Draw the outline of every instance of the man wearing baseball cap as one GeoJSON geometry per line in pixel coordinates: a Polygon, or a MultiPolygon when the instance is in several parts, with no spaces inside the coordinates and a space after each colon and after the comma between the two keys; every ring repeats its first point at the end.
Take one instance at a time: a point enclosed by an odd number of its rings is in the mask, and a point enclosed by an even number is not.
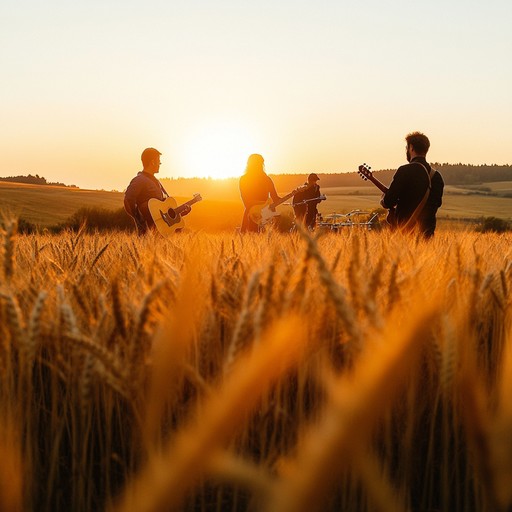
{"type": "Polygon", "coordinates": [[[296,221],[303,223],[310,229],[314,229],[316,224],[317,210],[317,206],[322,199],[320,199],[320,188],[317,183],[320,179],[316,173],[310,173],[305,184],[308,188],[296,194],[293,199],[293,205],[296,221]]]}

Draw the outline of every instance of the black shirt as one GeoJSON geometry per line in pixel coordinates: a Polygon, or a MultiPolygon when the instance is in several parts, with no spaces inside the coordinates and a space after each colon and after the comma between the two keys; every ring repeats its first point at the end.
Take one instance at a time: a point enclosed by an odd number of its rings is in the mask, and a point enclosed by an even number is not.
{"type": "MultiPolygon", "coordinates": [[[[316,198],[320,196],[320,187],[316,183],[310,184],[307,182],[303,184],[308,187],[296,193],[293,198],[293,205],[294,205],[303,201],[312,199],[316,198]]],[[[314,201],[308,201],[305,206],[312,203],[316,205],[321,201],[319,200],[318,202],[314,201]]]]}
{"type": "Polygon", "coordinates": [[[399,167],[394,176],[388,191],[384,196],[382,203],[384,207],[389,208],[396,207],[396,216],[398,224],[403,225],[411,217],[427,191],[430,183],[431,188],[427,201],[418,218],[422,230],[428,235],[432,235],[436,224],[436,211],[441,206],[444,186],[444,182],[440,174],[437,170],[429,181],[428,174],[432,169],[424,157],[415,157],[410,163],[399,167]]]}
{"type": "Polygon", "coordinates": [[[134,219],[138,229],[143,232],[149,227],[153,227],[154,223],[148,208],[148,199],[155,198],[163,201],[168,195],[164,188],[155,176],[142,170],[131,181],[125,192],[124,204],[126,212],[134,219]]]}

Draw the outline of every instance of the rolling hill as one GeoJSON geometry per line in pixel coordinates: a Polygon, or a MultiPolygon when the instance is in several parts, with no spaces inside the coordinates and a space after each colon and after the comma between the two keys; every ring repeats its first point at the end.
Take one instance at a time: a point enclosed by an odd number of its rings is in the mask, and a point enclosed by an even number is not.
{"type": "MultiPolygon", "coordinates": [[[[0,197],[1,211],[4,216],[14,216],[44,228],[63,223],[78,210],[83,207],[116,210],[123,208],[123,193],[82,189],[67,187],[0,182],[0,197]]],[[[508,220],[512,220],[512,201],[509,194],[512,189],[512,182],[483,183],[479,187],[446,185],[443,205],[438,214],[439,219],[474,219],[492,216],[508,220]]],[[[243,211],[237,188],[232,182],[216,184],[213,180],[205,180],[201,189],[201,183],[194,183],[194,189],[202,194],[204,200],[193,207],[193,213],[187,219],[187,226],[193,229],[217,230],[232,229],[239,225],[243,211]]],[[[380,192],[374,187],[361,182],[359,186],[348,186],[322,187],[322,191],[329,198],[320,204],[319,210],[324,216],[334,212],[345,213],[355,209],[373,210],[379,207],[380,192]]],[[[174,195],[179,203],[190,198],[191,194],[187,181],[173,180],[166,183],[166,189],[174,195]]],[[[279,209],[292,211],[290,206],[281,206],[279,209]]],[[[277,188],[282,195],[290,190],[277,188]]]]}

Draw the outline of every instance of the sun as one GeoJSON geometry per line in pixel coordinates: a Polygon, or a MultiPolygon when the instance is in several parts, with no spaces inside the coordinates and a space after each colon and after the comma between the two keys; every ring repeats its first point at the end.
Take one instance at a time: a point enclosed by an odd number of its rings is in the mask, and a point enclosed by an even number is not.
{"type": "Polygon", "coordinates": [[[189,177],[210,177],[216,179],[221,179],[239,176],[243,174],[248,156],[257,151],[254,138],[246,127],[233,122],[220,121],[203,125],[190,134],[183,148],[183,161],[184,169],[189,177]]]}

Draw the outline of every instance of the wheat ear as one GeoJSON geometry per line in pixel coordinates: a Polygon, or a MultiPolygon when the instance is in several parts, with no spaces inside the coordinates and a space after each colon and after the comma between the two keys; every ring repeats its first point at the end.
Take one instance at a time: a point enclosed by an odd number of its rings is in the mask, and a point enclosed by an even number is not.
{"type": "Polygon", "coordinates": [[[27,363],[31,365],[35,355],[37,344],[39,340],[41,329],[41,316],[48,293],[42,290],[39,294],[31,312],[28,329],[27,352],[27,363]]]}
{"type": "Polygon", "coordinates": [[[228,350],[224,370],[224,374],[229,373],[232,367],[234,362],[247,345],[251,329],[251,304],[259,283],[260,276],[260,272],[254,272],[251,277],[247,286],[241,312],[239,315],[228,350]]]}
{"type": "Polygon", "coordinates": [[[499,507],[500,512],[509,511],[512,504],[512,489],[511,485],[512,477],[512,406],[510,400],[510,391],[512,388],[512,354],[510,331],[506,341],[501,372],[501,376],[498,386],[498,405],[496,414],[492,422],[488,438],[490,446],[492,458],[491,470],[490,473],[493,477],[493,488],[499,507]]]}
{"type": "Polygon", "coordinates": [[[15,245],[14,241],[17,228],[17,221],[9,221],[7,223],[4,238],[4,276],[7,282],[10,282],[14,272],[14,253],[15,245]]]}
{"type": "Polygon", "coordinates": [[[0,297],[6,301],[6,308],[7,322],[12,344],[19,349],[23,339],[23,323],[21,311],[17,300],[11,295],[0,292],[0,297]]]}
{"type": "Polygon", "coordinates": [[[316,261],[319,271],[320,278],[327,291],[329,296],[334,304],[338,316],[341,320],[348,334],[351,341],[355,347],[361,347],[361,333],[357,326],[356,314],[348,302],[346,296],[346,292],[341,286],[337,284],[328,268],[326,263],[319,251],[316,241],[301,227],[297,226],[301,236],[306,242],[308,246],[308,251],[316,261]]]}

